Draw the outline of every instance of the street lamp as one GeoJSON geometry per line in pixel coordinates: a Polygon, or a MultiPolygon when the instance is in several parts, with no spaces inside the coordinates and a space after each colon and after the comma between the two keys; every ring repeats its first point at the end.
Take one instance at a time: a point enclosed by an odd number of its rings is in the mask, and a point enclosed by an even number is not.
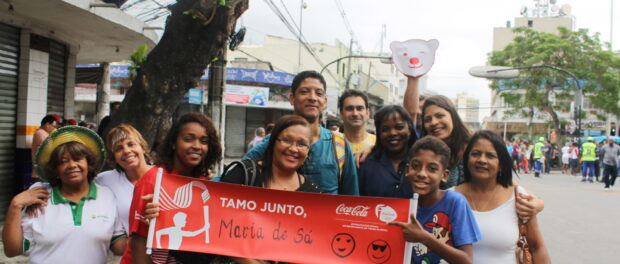
{"type": "Polygon", "coordinates": [[[576,76],[571,72],[553,65],[548,65],[542,64],[544,65],[518,66],[514,67],[496,66],[478,66],[470,68],[469,72],[471,76],[477,77],[495,79],[510,79],[515,78],[519,76],[519,69],[523,69],[546,68],[558,71],[568,75],[574,80],[578,90],[578,93],[576,97],[576,103],[578,108],[577,112],[577,136],[581,138],[582,104],[583,91],[579,81],[576,76]]]}
{"type": "Polygon", "coordinates": [[[381,56],[374,56],[356,55],[351,55],[347,56],[341,57],[335,60],[330,62],[323,67],[320,72],[321,75],[325,69],[332,64],[340,61],[344,59],[351,58],[359,58],[376,59],[380,59],[382,63],[388,64],[392,64],[392,60],[391,57],[381,56]]]}

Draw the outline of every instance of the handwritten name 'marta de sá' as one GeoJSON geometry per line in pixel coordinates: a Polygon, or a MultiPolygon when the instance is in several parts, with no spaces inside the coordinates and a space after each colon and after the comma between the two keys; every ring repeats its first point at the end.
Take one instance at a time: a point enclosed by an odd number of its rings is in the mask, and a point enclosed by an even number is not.
{"type": "MultiPolygon", "coordinates": [[[[287,204],[268,202],[264,202],[262,207],[258,210],[261,212],[265,212],[272,213],[293,215],[302,216],[305,218],[307,217],[304,207],[299,205],[287,204]]],[[[236,209],[249,210],[253,211],[257,209],[257,205],[255,201],[251,200],[237,199],[234,198],[220,197],[221,203],[222,208],[232,208],[236,209]]]]}

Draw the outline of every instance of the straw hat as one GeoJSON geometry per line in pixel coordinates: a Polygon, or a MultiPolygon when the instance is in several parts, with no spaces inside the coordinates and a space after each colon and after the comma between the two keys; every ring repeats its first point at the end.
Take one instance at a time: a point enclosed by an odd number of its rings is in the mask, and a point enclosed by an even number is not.
{"type": "Polygon", "coordinates": [[[96,171],[100,170],[104,162],[104,144],[101,138],[93,131],[87,128],[79,126],[64,126],[52,132],[41,144],[37,149],[34,158],[35,169],[37,174],[44,180],[48,180],[45,175],[45,168],[50,159],[51,153],[60,145],[70,142],[79,142],[88,148],[95,156],[96,160],[95,165],[96,171]]]}

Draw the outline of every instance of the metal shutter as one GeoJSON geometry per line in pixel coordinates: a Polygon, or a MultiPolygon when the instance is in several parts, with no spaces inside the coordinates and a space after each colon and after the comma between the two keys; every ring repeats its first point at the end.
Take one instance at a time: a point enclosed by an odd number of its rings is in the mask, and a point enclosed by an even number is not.
{"type": "Polygon", "coordinates": [[[50,40],[49,63],[49,69],[47,103],[47,114],[58,114],[64,117],[65,88],[65,83],[66,63],[67,59],[66,52],[66,46],[63,44],[53,40],[50,40]]]}
{"type": "Polygon", "coordinates": [[[226,106],[225,140],[225,157],[232,158],[238,158],[243,156],[245,152],[246,144],[245,138],[246,116],[246,107],[226,106]]]}
{"type": "Polygon", "coordinates": [[[15,160],[14,160],[16,144],[16,121],[18,78],[19,42],[20,32],[18,28],[13,27],[0,23],[0,220],[4,220],[8,205],[13,195],[13,187],[15,168],[14,169],[15,160]]]}

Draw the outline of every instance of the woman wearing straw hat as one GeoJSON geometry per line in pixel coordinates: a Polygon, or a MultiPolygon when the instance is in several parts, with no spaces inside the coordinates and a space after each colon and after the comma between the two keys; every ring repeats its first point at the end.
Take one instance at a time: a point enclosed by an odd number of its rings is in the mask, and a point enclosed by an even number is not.
{"type": "Polygon", "coordinates": [[[7,256],[12,257],[28,251],[30,263],[105,263],[109,248],[116,254],[121,254],[125,248],[127,241],[117,214],[115,197],[109,189],[94,183],[93,179],[103,163],[104,153],[102,141],[94,132],[86,128],[75,126],[67,126],[54,131],[37,149],[34,162],[38,175],[49,184],[24,191],[13,198],[9,207],[3,231],[4,251],[7,256]],[[45,212],[33,218],[23,214],[23,209],[32,205],[46,205],[45,212]]]}

